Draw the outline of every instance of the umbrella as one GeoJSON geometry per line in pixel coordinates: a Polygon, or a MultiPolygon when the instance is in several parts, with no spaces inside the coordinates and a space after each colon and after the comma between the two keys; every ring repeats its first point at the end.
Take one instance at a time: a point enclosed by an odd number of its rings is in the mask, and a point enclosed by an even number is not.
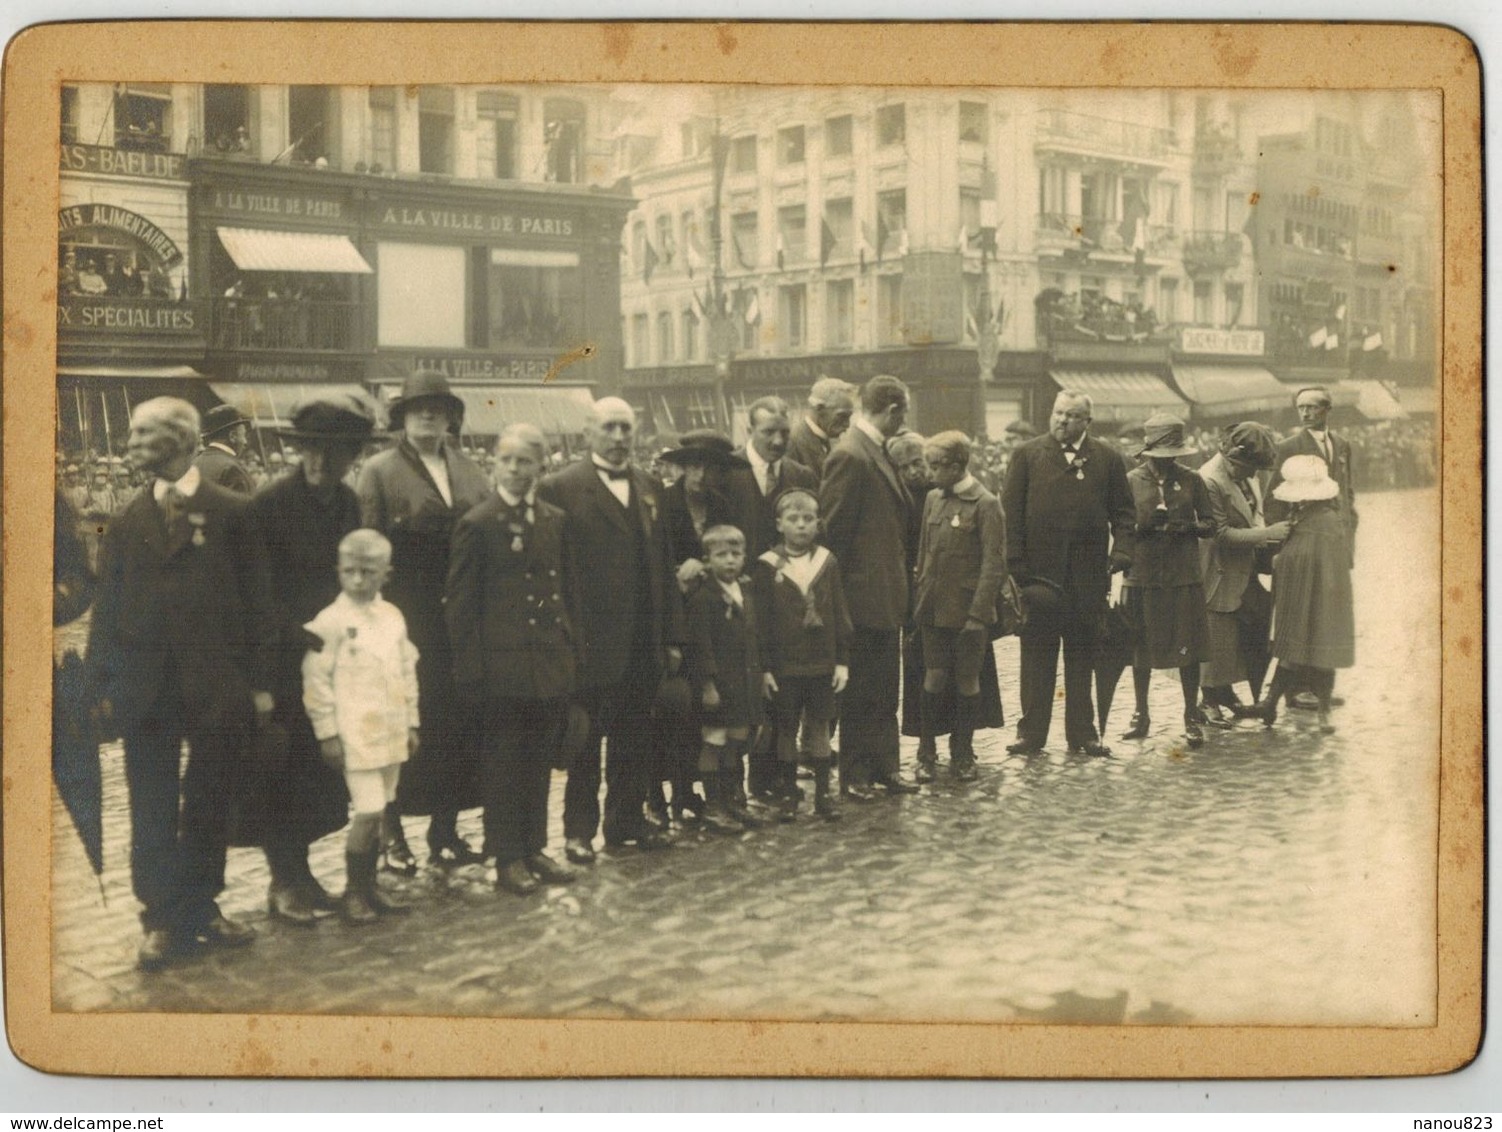
{"type": "Polygon", "coordinates": [[[1093,665],[1099,731],[1104,734],[1107,720],[1117,685],[1124,670],[1131,665],[1137,633],[1128,612],[1119,599],[1120,582],[1119,575],[1113,582],[1113,597],[1101,615],[1096,638],[1093,665]]]}
{"type": "Polygon", "coordinates": [[[97,737],[94,731],[87,677],[84,664],[76,651],[69,650],[54,670],[52,771],[55,785],[79,835],[96,878],[102,874],[102,786],[97,737]]]}

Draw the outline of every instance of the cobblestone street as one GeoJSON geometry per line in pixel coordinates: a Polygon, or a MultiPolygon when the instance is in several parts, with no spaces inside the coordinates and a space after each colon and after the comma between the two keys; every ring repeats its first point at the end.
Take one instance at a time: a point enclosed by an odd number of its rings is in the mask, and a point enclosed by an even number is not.
{"type": "MultiPolygon", "coordinates": [[[[1433,491],[1366,495],[1356,575],[1357,667],[1337,677],[1336,735],[1320,736],[1310,712],[1287,712],[1272,732],[1249,720],[1190,751],[1181,746],[1178,681],[1168,672],[1154,675],[1154,733],[1142,743],[1116,740],[1131,713],[1131,674],[1124,675],[1108,728],[1109,761],[1064,755],[1060,709],[1046,753],[1028,758],[1006,756],[1017,707],[1017,640],[997,643],[1007,728],[979,735],[980,781],[962,786],[945,777],[916,796],[845,805],[841,823],[811,818],[726,839],[686,831],[670,852],[607,854],[573,886],[522,899],[493,891],[493,869],[424,870],[399,886],[418,907],[415,915],[356,930],[331,919],[308,931],[267,920],[265,863],[259,851],[232,850],[223,910],[261,930],[251,949],[205,956],[153,976],[135,969],[138,929],[128,870],[129,829],[119,748],[105,749],[105,903],[60,804],[54,826],[54,1002],[56,1010],[386,1013],[578,1017],[1031,1020],[1059,1022],[1431,1024],[1434,996],[1433,854],[1438,760],[1438,519],[1433,491]],[[1404,552],[1392,553],[1384,535],[1402,528],[1404,552]]],[[[342,834],[316,845],[313,868],[336,892],[343,882],[342,834]]],[[[424,819],[408,819],[408,834],[421,853],[424,819]]],[[[556,827],[563,794],[560,775],[551,794],[556,827]]]]}

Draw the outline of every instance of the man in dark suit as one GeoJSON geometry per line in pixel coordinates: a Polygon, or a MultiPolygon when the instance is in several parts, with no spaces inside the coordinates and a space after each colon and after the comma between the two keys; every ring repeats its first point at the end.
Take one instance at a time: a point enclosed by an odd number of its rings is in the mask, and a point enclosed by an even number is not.
{"type": "Polygon", "coordinates": [[[1267,490],[1267,518],[1273,522],[1288,518],[1292,508],[1274,497],[1274,491],[1283,481],[1281,470],[1284,461],[1295,455],[1316,455],[1326,462],[1330,476],[1340,487],[1337,503],[1347,527],[1353,562],[1356,531],[1358,521],[1353,488],[1352,448],[1349,441],[1328,428],[1328,418],[1333,400],[1326,389],[1317,386],[1300,389],[1295,397],[1295,406],[1302,425],[1294,434],[1278,443],[1272,478],[1267,490]]]}
{"type": "Polygon", "coordinates": [[[245,448],[250,421],[233,406],[227,404],[213,407],[203,416],[202,437],[204,446],[193,462],[208,481],[240,494],[249,496],[254,493],[254,483],[248,471],[239,461],[245,448]]]}
{"type": "Polygon", "coordinates": [[[750,466],[734,466],[725,475],[725,489],[736,520],[747,541],[746,560],[751,561],[778,542],[775,520],[775,500],[782,491],[796,487],[818,492],[819,476],[810,468],[789,456],[790,408],[781,397],[769,396],[756,400],[748,409],[749,439],[741,454],[750,466]]]}
{"type": "Polygon", "coordinates": [[[135,407],[128,448],[132,464],[155,478],[110,524],[101,543],[99,583],[88,652],[102,713],[123,738],[132,832],[131,871],[145,935],[138,957],[141,968],[154,971],[197,946],[238,946],[250,941],[254,931],[221,915],[215,900],[224,887],[228,806],[237,761],[254,726],[268,718],[274,706],[271,694],[275,623],[269,601],[263,557],[244,499],[207,481],[191,463],[199,438],[199,416],[190,403],[158,397],[135,407]],[[185,769],[179,770],[184,738],[190,749],[185,769]]]}
{"type": "MultiPolygon", "coordinates": [[[[731,506],[734,524],[742,531],[746,542],[746,562],[752,562],[779,542],[774,503],[782,492],[796,487],[818,493],[820,476],[788,454],[790,431],[790,409],[786,401],[773,395],[753,401],[748,410],[749,439],[741,454],[748,466],[731,466],[725,473],[725,491],[731,506]]],[[[768,801],[775,795],[778,767],[775,749],[765,744],[751,752],[749,760],[749,787],[753,796],[768,801]]]]}
{"type": "Polygon", "coordinates": [[[566,512],[565,543],[574,585],[581,649],[579,692],[592,723],[589,741],[569,771],[564,800],[565,849],[569,861],[581,865],[594,861],[593,837],[600,827],[600,739],[609,736],[603,828],[607,847],[665,848],[669,841],[647,824],[643,811],[652,763],[651,709],[663,671],[675,672],[681,664],[684,633],[681,601],[672,569],[659,483],[629,464],[636,424],[634,410],[623,399],[607,398],[595,404],[588,430],[591,456],[542,480],[538,497],[566,512]]]}
{"type": "Polygon", "coordinates": [[[504,430],[495,449],[497,492],[462,516],[455,530],[444,604],[453,648],[455,681],[467,701],[480,707],[488,746],[480,774],[485,808],[486,854],[497,858],[497,887],[525,896],[544,884],[569,884],[577,874],[546,854],[548,797],[553,753],[575,683],[576,659],[567,562],[564,552],[565,513],[536,497],[536,484],[546,457],[545,439],[534,426],[519,423],[504,430]]]}
{"type": "Polygon", "coordinates": [[[900,776],[897,708],[900,684],[901,630],[907,621],[910,595],[907,547],[909,494],[886,453],[884,443],[902,428],[909,402],[908,387],[895,377],[879,374],[862,388],[861,410],[833,448],[825,465],[820,496],[824,511],[825,541],[841,566],[854,633],[850,650],[850,675],[841,709],[839,756],[842,793],[856,801],[870,800],[873,783],[892,793],[913,793],[918,787],[900,776]]]}
{"type": "Polygon", "coordinates": [[[856,388],[843,381],[829,377],[822,377],[813,384],[808,396],[806,413],[793,428],[787,447],[787,456],[822,475],[823,465],[833,445],[848,428],[854,411],[856,388]]]}
{"type": "Polygon", "coordinates": [[[1088,395],[1064,389],[1055,400],[1049,433],[1018,447],[1010,460],[1002,495],[1008,538],[1006,566],[1021,587],[1033,581],[1062,589],[1063,599],[1056,614],[1031,619],[1021,638],[1021,708],[1017,741],[1008,747],[1010,754],[1032,753],[1043,749],[1050,727],[1061,640],[1064,654],[1066,739],[1069,749],[1097,756],[1109,755],[1096,730],[1091,694],[1093,649],[1109,589],[1109,574],[1130,566],[1134,512],[1123,456],[1114,448],[1086,435],[1093,407],[1088,395]]]}

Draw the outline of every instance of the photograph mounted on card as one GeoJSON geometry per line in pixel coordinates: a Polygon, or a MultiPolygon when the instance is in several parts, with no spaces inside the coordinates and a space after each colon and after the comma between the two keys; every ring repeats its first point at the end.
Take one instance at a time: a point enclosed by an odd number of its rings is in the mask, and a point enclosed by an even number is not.
{"type": "Polygon", "coordinates": [[[1465,1065],[1480,1045],[1483,838],[1480,702],[1480,64],[1463,35],[1425,25],[191,23],[41,25],[13,42],[6,71],[6,620],[5,971],[11,1046],[46,1072],[125,1075],[1178,1077],[1435,1075],[1465,1065]]]}

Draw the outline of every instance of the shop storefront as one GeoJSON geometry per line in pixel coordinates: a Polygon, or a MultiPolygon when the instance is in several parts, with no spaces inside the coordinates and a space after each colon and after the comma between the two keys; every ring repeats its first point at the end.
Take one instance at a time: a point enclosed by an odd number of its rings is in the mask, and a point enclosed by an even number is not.
{"type": "Polygon", "coordinates": [[[206,320],[203,304],[190,296],[188,245],[188,184],[181,155],[134,153],[101,146],[66,144],[60,148],[60,207],[58,215],[57,359],[59,451],[86,460],[123,452],[131,409],[139,401],[162,394],[184,395],[200,403],[213,400],[201,373],[206,320]]]}
{"type": "Polygon", "coordinates": [[[194,254],[213,297],[207,365],[218,388],[272,418],[286,414],[293,388],[362,387],[384,401],[417,367],[444,371],[466,403],[466,434],[488,439],[513,420],[531,421],[557,437],[581,432],[594,391],[614,391],[621,360],[618,284],[620,226],[632,202],[619,194],[548,185],[501,189],[468,184],[399,181],[384,177],[205,160],[192,163],[194,254]]]}

